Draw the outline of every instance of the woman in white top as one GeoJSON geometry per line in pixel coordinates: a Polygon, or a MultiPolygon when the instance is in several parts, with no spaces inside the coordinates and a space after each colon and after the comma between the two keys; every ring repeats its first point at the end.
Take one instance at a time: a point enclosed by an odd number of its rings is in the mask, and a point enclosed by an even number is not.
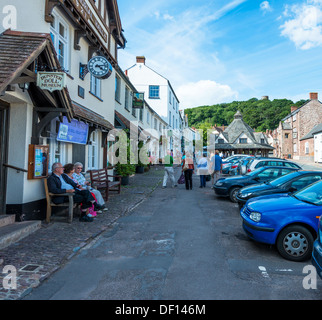
{"type": "Polygon", "coordinates": [[[209,176],[208,165],[207,154],[204,154],[203,157],[200,158],[198,162],[197,168],[198,170],[198,174],[200,177],[200,188],[206,187],[206,178],[208,174],[209,176]]]}
{"type": "Polygon", "coordinates": [[[77,162],[73,165],[75,166],[75,171],[73,175],[73,180],[76,182],[85,189],[87,189],[95,195],[97,203],[101,208],[99,209],[103,209],[105,206],[105,202],[102,196],[100,191],[91,187],[90,184],[91,183],[87,181],[82,173],[83,169],[83,164],[79,162],[77,162]]]}

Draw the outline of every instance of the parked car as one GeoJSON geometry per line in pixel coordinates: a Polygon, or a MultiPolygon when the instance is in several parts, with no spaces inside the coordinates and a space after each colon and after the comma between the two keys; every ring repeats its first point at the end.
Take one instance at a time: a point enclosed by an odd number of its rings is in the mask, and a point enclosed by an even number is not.
{"type": "Polygon", "coordinates": [[[286,159],[272,158],[266,157],[268,158],[260,157],[256,157],[247,164],[247,171],[250,172],[258,168],[265,166],[279,166],[290,167],[295,168],[302,169],[299,165],[286,159]]]}
{"type": "Polygon", "coordinates": [[[285,175],[268,182],[242,188],[236,196],[238,203],[241,209],[249,199],[252,198],[264,195],[280,193],[287,193],[292,192],[299,191],[311,184],[322,179],[322,171],[297,171],[285,175]]]}
{"type": "Polygon", "coordinates": [[[240,214],[243,221],[243,227],[248,237],[256,241],[272,245],[276,245],[278,252],[285,258],[294,261],[304,261],[310,258],[312,254],[313,244],[318,232],[318,220],[322,211],[322,181],[318,181],[297,192],[291,194],[279,194],[262,196],[248,200],[245,206],[241,209],[240,214]]]}
{"type": "Polygon", "coordinates": [[[233,155],[223,159],[223,162],[229,162],[231,160],[240,159],[245,157],[249,157],[249,155],[243,154],[236,154],[234,155],[233,155]]]}
{"type": "Polygon", "coordinates": [[[222,167],[222,173],[225,174],[229,174],[231,169],[231,168],[236,166],[237,168],[239,161],[239,159],[233,159],[227,162],[223,162],[222,167]]]}
{"type": "Polygon", "coordinates": [[[322,216],[320,216],[318,227],[318,235],[316,240],[314,243],[313,248],[311,261],[313,266],[315,267],[318,274],[321,279],[322,277],[322,223],[321,218],[322,216]]]}
{"type": "Polygon", "coordinates": [[[214,190],[217,195],[222,196],[228,196],[232,202],[237,202],[236,196],[240,189],[244,187],[249,185],[262,183],[266,181],[269,181],[286,174],[294,171],[299,170],[294,168],[280,167],[262,167],[254,171],[250,172],[243,176],[238,176],[223,178],[218,179],[214,186],[214,190]]]}
{"type": "Polygon", "coordinates": [[[232,165],[230,169],[228,174],[233,175],[245,175],[247,172],[247,165],[254,157],[252,156],[248,156],[250,157],[243,157],[239,159],[237,165],[236,164],[232,165]]]}

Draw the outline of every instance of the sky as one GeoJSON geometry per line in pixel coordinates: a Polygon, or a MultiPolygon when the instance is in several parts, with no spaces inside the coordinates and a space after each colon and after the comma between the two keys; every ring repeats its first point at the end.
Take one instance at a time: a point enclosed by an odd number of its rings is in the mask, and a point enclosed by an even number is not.
{"type": "Polygon", "coordinates": [[[119,0],[118,3],[122,26],[127,43],[125,49],[119,50],[119,64],[124,71],[136,63],[136,56],[146,56],[146,65],[169,80],[180,102],[180,109],[246,100],[268,96],[270,100],[287,98],[294,102],[309,98],[310,91],[322,94],[322,0],[203,0],[119,0]]]}

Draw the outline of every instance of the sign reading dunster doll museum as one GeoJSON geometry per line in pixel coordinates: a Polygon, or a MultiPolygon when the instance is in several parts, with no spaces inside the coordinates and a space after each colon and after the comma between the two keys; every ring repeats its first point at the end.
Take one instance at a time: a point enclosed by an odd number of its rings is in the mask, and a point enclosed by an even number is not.
{"type": "Polygon", "coordinates": [[[63,90],[63,89],[66,85],[66,73],[64,72],[38,72],[37,75],[37,85],[40,89],[45,90],[52,92],[56,90],[63,90]]]}

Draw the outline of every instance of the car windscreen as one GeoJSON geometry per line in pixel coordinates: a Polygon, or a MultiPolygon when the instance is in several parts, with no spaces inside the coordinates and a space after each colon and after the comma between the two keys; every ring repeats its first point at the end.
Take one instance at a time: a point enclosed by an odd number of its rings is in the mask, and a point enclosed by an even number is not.
{"type": "Polygon", "coordinates": [[[322,181],[319,181],[305,188],[300,191],[296,192],[293,196],[298,199],[302,201],[310,203],[315,205],[322,206],[322,181]]]}
{"type": "Polygon", "coordinates": [[[298,173],[296,172],[291,172],[293,173],[289,173],[275,179],[271,181],[270,182],[271,185],[275,187],[278,187],[289,181],[294,177],[298,176],[298,173]]]}

